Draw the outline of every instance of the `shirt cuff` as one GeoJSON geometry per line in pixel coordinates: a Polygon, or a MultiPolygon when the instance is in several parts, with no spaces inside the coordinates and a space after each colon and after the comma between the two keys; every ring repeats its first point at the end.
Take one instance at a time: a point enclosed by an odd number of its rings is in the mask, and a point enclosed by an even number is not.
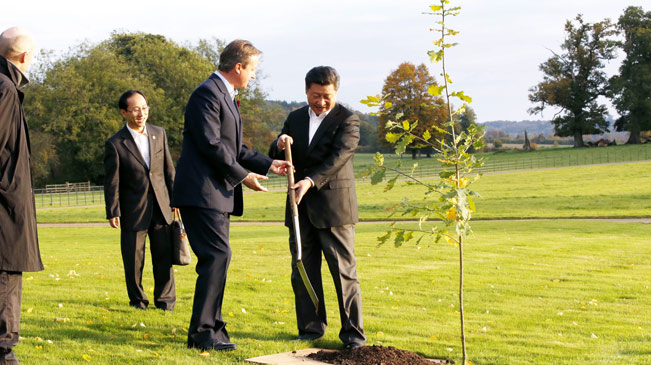
{"type": "Polygon", "coordinates": [[[314,182],[311,178],[306,176],[305,179],[309,180],[311,182],[312,186],[312,187],[316,186],[314,182]]]}

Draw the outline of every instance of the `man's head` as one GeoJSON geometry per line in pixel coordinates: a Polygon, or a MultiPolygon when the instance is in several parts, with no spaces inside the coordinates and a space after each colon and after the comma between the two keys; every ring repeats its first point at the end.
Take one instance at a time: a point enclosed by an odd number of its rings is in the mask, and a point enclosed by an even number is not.
{"type": "Polygon", "coordinates": [[[35,49],[35,44],[32,36],[26,29],[19,27],[11,27],[0,34],[0,55],[4,57],[15,65],[24,73],[26,73],[32,61],[35,49]]]}
{"type": "Polygon", "coordinates": [[[130,90],[124,93],[123,93],[119,100],[118,104],[120,112],[127,122],[129,127],[141,133],[148,117],[149,108],[148,105],[147,100],[143,93],[137,90],[130,90]]]}
{"type": "Polygon", "coordinates": [[[261,52],[248,41],[244,40],[234,40],[226,46],[220,55],[220,60],[218,68],[231,84],[236,88],[246,88],[250,80],[255,78],[256,70],[261,52]]]}
{"type": "Polygon", "coordinates": [[[327,66],[319,66],[311,69],[305,76],[306,93],[309,105],[316,115],[319,115],[332,109],[336,103],[336,97],[339,84],[339,76],[334,68],[327,66]]]}

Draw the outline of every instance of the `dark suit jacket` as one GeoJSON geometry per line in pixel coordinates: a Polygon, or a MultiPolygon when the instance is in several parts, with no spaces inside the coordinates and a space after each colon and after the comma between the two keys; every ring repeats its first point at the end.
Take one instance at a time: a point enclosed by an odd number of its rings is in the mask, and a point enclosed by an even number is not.
{"type": "Polygon", "coordinates": [[[167,138],[164,129],[147,123],[147,127],[150,151],[150,168],[148,168],[132,136],[125,126],[106,141],[104,163],[106,175],[104,184],[107,219],[119,216],[122,229],[137,231],[145,230],[149,228],[156,202],[160,208],[167,223],[171,223],[173,219],[170,206],[170,192],[172,191],[175,171],[168,147],[167,138]],[[151,200],[150,193],[155,198],[151,200]]]}
{"type": "MultiPolygon", "coordinates": [[[[308,147],[309,123],[308,105],[290,113],[285,121],[281,134],[287,134],[293,138],[292,157],[296,172],[295,177],[296,182],[308,176],[313,180],[315,186],[308,190],[300,204],[305,206],[310,222],[317,228],[335,227],[358,222],[358,213],[353,166],[353,157],[360,138],[360,121],[358,117],[340,104],[336,104],[320,125],[308,147]]],[[[284,152],[277,149],[277,138],[270,147],[269,155],[274,158],[284,158],[284,152]]],[[[291,211],[287,205],[285,221],[286,226],[291,227],[291,211]]]]}
{"type": "Polygon", "coordinates": [[[23,77],[18,68],[0,56],[0,270],[7,271],[27,272],[43,270],[37,236],[35,206],[30,169],[30,151],[28,129],[22,106],[23,94],[17,87],[20,83],[23,77]]]}
{"type": "Polygon", "coordinates": [[[241,183],[248,173],[247,169],[256,173],[266,175],[273,160],[250,149],[242,143],[242,120],[237,106],[230,96],[225,85],[217,75],[213,74],[192,92],[186,107],[182,151],[177,166],[177,172],[172,199],[173,207],[196,207],[216,210],[238,216],[242,214],[243,209],[242,188],[241,183]]]}

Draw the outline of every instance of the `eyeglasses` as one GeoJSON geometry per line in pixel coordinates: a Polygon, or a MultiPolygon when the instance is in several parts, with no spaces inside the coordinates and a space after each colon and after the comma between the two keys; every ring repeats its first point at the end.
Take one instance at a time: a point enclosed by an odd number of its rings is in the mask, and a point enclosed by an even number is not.
{"type": "Polygon", "coordinates": [[[135,114],[139,114],[140,112],[144,113],[148,113],[148,112],[150,108],[147,106],[140,108],[133,108],[132,110],[128,110],[127,108],[127,111],[132,113],[135,114]]]}

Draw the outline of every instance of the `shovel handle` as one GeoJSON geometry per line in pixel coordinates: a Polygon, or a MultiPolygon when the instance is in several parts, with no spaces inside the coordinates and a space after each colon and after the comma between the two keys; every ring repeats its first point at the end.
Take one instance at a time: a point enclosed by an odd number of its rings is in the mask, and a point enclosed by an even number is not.
{"type": "MultiPolygon", "coordinates": [[[[293,218],[298,216],[298,210],[296,202],[296,196],[295,191],[290,188],[295,184],[294,172],[292,168],[289,168],[287,173],[288,185],[288,195],[290,203],[293,218]]],[[[287,136],[285,139],[285,159],[293,164],[292,162],[291,145],[287,136]]]]}

